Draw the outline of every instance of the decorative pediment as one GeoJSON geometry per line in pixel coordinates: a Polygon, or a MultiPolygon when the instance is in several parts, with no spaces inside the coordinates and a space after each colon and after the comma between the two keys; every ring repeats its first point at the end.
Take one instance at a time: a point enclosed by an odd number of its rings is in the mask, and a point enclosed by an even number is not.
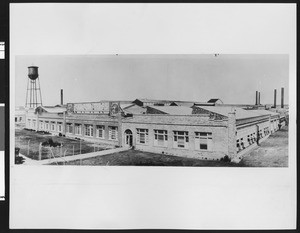
{"type": "Polygon", "coordinates": [[[73,113],[74,111],[74,104],[70,103],[68,103],[67,106],[67,112],[69,113],[73,113]]]}
{"type": "Polygon", "coordinates": [[[37,107],[35,110],[35,114],[40,114],[46,111],[41,107],[37,107]]]}

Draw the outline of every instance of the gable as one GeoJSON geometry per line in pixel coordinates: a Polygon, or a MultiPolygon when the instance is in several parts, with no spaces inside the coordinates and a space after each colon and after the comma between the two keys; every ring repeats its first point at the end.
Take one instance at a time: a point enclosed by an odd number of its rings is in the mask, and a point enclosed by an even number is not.
{"type": "Polygon", "coordinates": [[[223,115],[207,110],[200,107],[193,106],[192,108],[193,108],[192,114],[204,114],[209,115],[209,119],[212,120],[222,120],[227,118],[228,117],[223,115]]]}

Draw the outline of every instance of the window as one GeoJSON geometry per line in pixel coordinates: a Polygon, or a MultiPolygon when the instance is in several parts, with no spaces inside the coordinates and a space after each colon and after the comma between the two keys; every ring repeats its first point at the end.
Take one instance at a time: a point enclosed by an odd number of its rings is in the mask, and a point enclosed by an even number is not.
{"type": "Polygon", "coordinates": [[[105,130],[104,126],[97,125],[96,128],[96,137],[100,138],[104,138],[104,131],[105,133],[104,129],[105,130]]]}
{"type": "Polygon", "coordinates": [[[137,129],[137,143],[144,144],[148,144],[148,129],[137,129]]]}
{"type": "Polygon", "coordinates": [[[154,142],[154,146],[162,146],[166,147],[168,146],[167,142],[168,144],[168,135],[166,130],[154,130],[154,137],[155,135],[154,142]]]}
{"type": "Polygon", "coordinates": [[[187,131],[174,131],[174,147],[181,148],[188,148],[188,144],[189,140],[188,133],[187,131]]]}
{"type": "Polygon", "coordinates": [[[262,130],[259,130],[259,139],[263,138],[262,130]]]}
{"type": "Polygon", "coordinates": [[[15,122],[17,122],[18,121],[16,116],[15,118],[15,122]]]}
{"type": "Polygon", "coordinates": [[[36,126],[36,120],[33,120],[32,123],[32,127],[35,128],[36,126]]]}
{"type": "Polygon", "coordinates": [[[29,118],[27,121],[27,127],[30,128],[31,126],[31,120],[29,118]]]}
{"type": "Polygon", "coordinates": [[[238,153],[241,149],[240,146],[239,138],[237,141],[237,151],[238,153]]]}
{"type": "Polygon", "coordinates": [[[42,121],[41,120],[39,126],[41,131],[42,130],[44,129],[44,122],[42,121]]]}
{"type": "Polygon", "coordinates": [[[252,133],[250,138],[251,142],[252,145],[255,141],[255,133],[252,133]]]}
{"type": "Polygon", "coordinates": [[[45,121],[45,130],[49,130],[49,121],[45,121]]]}
{"type": "Polygon", "coordinates": [[[264,130],[264,134],[265,136],[269,134],[269,127],[265,127],[264,130]]]}
{"type": "Polygon", "coordinates": [[[67,123],[66,132],[69,133],[73,133],[73,124],[71,123],[67,123]]]}
{"type": "Polygon", "coordinates": [[[246,149],[245,148],[244,142],[242,137],[240,140],[241,141],[241,145],[242,149],[246,149]]]}
{"type": "MultiPolygon", "coordinates": [[[[213,145],[212,137],[212,133],[210,132],[195,132],[195,144],[196,148],[194,149],[207,150],[212,150],[212,143],[213,145]]],[[[238,145],[238,140],[237,143],[238,145]]]]}
{"type": "Polygon", "coordinates": [[[92,137],[93,135],[93,125],[89,124],[85,124],[84,127],[84,132],[85,136],[87,136],[92,137]]]}
{"type": "Polygon", "coordinates": [[[56,125],[55,127],[55,122],[53,121],[51,121],[51,130],[54,131],[55,131],[56,125]]]}
{"type": "Polygon", "coordinates": [[[114,126],[110,126],[109,129],[109,139],[112,140],[117,140],[118,134],[118,128],[114,126]]]}
{"type": "Polygon", "coordinates": [[[62,122],[58,122],[57,124],[58,128],[58,132],[62,132],[62,127],[63,129],[62,122]]]}
{"type": "Polygon", "coordinates": [[[75,124],[75,134],[77,135],[81,135],[82,133],[81,124],[75,124]]]}

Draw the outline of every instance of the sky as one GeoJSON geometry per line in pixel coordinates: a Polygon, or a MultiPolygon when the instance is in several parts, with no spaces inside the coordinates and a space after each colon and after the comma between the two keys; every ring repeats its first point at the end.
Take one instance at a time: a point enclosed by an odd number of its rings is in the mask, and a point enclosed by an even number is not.
{"type": "Polygon", "coordinates": [[[217,56],[213,54],[195,55],[138,55],[113,54],[109,55],[68,55],[16,56],[15,77],[15,88],[16,106],[25,106],[25,101],[28,76],[28,66],[34,65],[39,67],[39,76],[44,106],[60,104],[60,89],[64,89],[64,103],[109,100],[133,100],[139,98],[197,101],[207,101],[211,98],[220,98],[224,103],[233,104],[255,104],[255,91],[261,91],[261,104],[273,104],[274,89],[277,89],[277,104],[280,104],[281,87],[285,88],[285,103],[288,103],[289,59],[288,55],[231,55],[221,54],[217,56]]]}

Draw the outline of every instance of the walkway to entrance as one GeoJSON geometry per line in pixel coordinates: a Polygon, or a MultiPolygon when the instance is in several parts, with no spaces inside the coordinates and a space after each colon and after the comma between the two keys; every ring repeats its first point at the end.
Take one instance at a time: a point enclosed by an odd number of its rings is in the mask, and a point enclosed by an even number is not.
{"type": "Polygon", "coordinates": [[[114,153],[126,151],[130,149],[131,148],[121,148],[110,149],[101,151],[83,154],[75,155],[73,156],[59,157],[51,159],[37,160],[28,159],[26,156],[20,154],[20,156],[24,157],[25,159],[24,165],[44,165],[59,162],[65,162],[77,160],[90,158],[94,157],[101,156],[114,153]]]}

